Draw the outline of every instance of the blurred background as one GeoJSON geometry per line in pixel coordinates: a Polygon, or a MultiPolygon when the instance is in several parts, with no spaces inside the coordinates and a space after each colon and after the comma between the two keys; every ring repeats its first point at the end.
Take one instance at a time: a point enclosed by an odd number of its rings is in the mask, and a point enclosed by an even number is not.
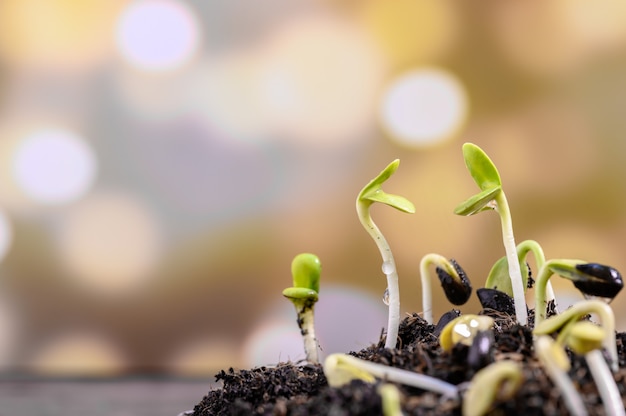
{"type": "MultiPolygon", "coordinates": [[[[317,330],[323,353],[357,350],[377,341],[386,324],[385,281],[377,248],[358,222],[354,205],[359,190],[394,158],[401,158],[400,168],[384,187],[388,192],[400,194],[414,202],[418,211],[412,216],[384,207],[373,207],[373,215],[394,250],[399,273],[402,312],[421,312],[419,258],[432,251],[458,260],[478,289],[495,261],[504,255],[498,215],[487,213],[468,218],[454,216],[453,207],[478,191],[462,161],[461,144],[469,140],[484,148],[499,168],[510,205],[517,242],[533,238],[541,243],[548,258],[580,258],[626,270],[626,3],[619,0],[592,2],[577,0],[467,3],[450,1],[380,0],[267,0],[254,5],[240,0],[187,1],[179,0],[1,0],[0,5],[0,371],[53,375],[114,375],[144,372],[210,377],[217,369],[267,364],[304,358],[293,307],[280,293],[291,284],[290,263],[302,251],[318,254],[323,266],[320,300],[316,308],[317,330]]],[[[581,298],[569,282],[553,280],[562,307],[581,298]]],[[[435,318],[451,308],[435,283],[435,318]]],[[[614,303],[620,331],[626,329],[624,293],[614,303]]],[[[475,296],[461,311],[478,311],[475,296]]]]}

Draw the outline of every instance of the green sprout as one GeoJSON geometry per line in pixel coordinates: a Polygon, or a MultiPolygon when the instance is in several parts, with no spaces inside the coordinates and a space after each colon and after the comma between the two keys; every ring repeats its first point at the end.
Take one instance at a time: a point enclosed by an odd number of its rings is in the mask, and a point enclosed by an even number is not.
{"type": "Polygon", "coordinates": [[[328,355],[323,364],[323,370],[328,383],[332,387],[340,387],[356,379],[371,383],[377,378],[437,393],[449,398],[454,398],[458,396],[458,387],[454,385],[431,376],[368,361],[350,355],[338,353],[328,355]]]}
{"type": "Polygon", "coordinates": [[[376,177],[365,186],[358,195],[356,202],[356,208],[360,222],[376,243],[382,257],[382,270],[387,279],[388,303],[389,310],[387,334],[385,348],[394,348],[396,344],[400,319],[400,301],[397,270],[390,247],[383,235],[372,219],[370,213],[370,206],[377,201],[407,213],[415,213],[415,206],[404,197],[387,193],[382,190],[381,185],[398,169],[399,162],[398,158],[392,162],[376,177]]]}
{"type": "Polygon", "coordinates": [[[442,349],[449,352],[458,342],[466,345],[471,346],[475,338],[479,332],[490,330],[493,326],[495,320],[489,316],[483,315],[466,314],[458,317],[449,322],[442,330],[439,338],[442,349]]]}
{"type": "Polygon", "coordinates": [[[536,355],[552,381],[561,392],[564,402],[570,414],[575,415],[587,415],[582,398],[567,373],[571,367],[570,362],[564,349],[548,335],[540,335],[534,339],[534,346],[536,355]]]}
{"type": "Polygon", "coordinates": [[[463,416],[483,416],[489,412],[497,401],[503,401],[508,400],[514,396],[523,383],[523,378],[521,366],[517,363],[510,360],[506,360],[493,363],[479,371],[473,377],[468,388],[463,397],[462,412],[463,416]]]}
{"type": "Polygon", "coordinates": [[[464,143],[463,148],[463,153],[466,165],[471,175],[479,187],[481,192],[471,197],[456,207],[454,213],[458,215],[470,216],[483,211],[494,209],[499,213],[501,221],[503,241],[508,262],[509,276],[512,290],[517,321],[524,326],[527,322],[527,313],[522,275],[518,259],[514,237],[511,216],[507,200],[503,190],[499,172],[493,163],[481,148],[471,143],[464,143]]]}
{"type": "Polygon", "coordinates": [[[535,325],[540,324],[546,317],[546,308],[547,304],[550,300],[546,294],[546,289],[548,281],[553,274],[557,274],[560,276],[573,281],[574,285],[587,297],[601,298],[608,301],[612,300],[623,287],[623,281],[620,273],[615,269],[609,266],[602,265],[595,263],[588,263],[582,260],[562,259],[554,259],[546,262],[540,270],[535,285],[535,325]]]}
{"type": "Polygon", "coordinates": [[[579,302],[566,311],[545,320],[532,332],[537,335],[545,335],[559,331],[556,342],[563,347],[567,346],[575,353],[584,356],[604,404],[606,414],[615,415],[624,415],[625,413],[620,393],[612,374],[618,370],[617,351],[615,335],[615,318],[612,310],[606,303],[596,300],[588,300],[579,302]],[[601,327],[588,321],[580,321],[590,313],[597,314],[601,321],[601,327]],[[607,349],[610,361],[608,366],[601,350],[602,346],[607,349]]]}
{"type": "Polygon", "coordinates": [[[377,391],[381,397],[382,403],[382,412],[383,416],[402,416],[403,414],[401,408],[401,394],[398,388],[394,385],[390,383],[384,383],[378,387],[377,391]]]}
{"type": "Polygon", "coordinates": [[[428,324],[433,324],[432,295],[431,281],[430,277],[429,268],[433,264],[436,268],[437,274],[447,299],[454,305],[461,305],[466,303],[470,296],[472,291],[471,284],[464,271],[454,259],[449,260],[439,254],[431,253],[424,256],[420,263],[420,270],[422,289],[422,293],[424,318],[428,324]]]}
{"type": "Polygon", "coordinates": [[[304,345],[306,356],[306,360],[311,363],[319,363],[317,347],[318,345],[315,335],[314,322],[314,305],[318,299],[320,274],[321,274],[321,266],[319,258],[316,255],[308,253],[300,253],[293,259],[291,267],[293,282],[293,287],[287,288],[283,290],[283,295],[293,303],[296,309],[297,315],[297,321],[304,341],[304,345]]]}

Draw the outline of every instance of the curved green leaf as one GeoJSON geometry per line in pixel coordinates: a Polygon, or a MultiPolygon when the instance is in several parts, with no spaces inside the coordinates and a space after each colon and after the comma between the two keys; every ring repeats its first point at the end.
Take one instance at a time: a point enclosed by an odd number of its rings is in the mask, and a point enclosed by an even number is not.
{"type": "MultiPolygon", "coordinates": [[[[505,255],[495,262],[490,271],[485,284],[486,288],[496,289],[512,297],[513,297],[513,292],[509,275],[508,261],[505,255]]],[[[524,289],[527,290],[527,284],[530,271],[528,264],[524,261],[520,261],[520,266],[522,274],[523,284],[524,289]]]]}
{"type": "Polygon", "coordinates": [[[399,165],[399,160],[397,159],[392,162],[377,176],[368,183],[361,191],[358,196],[358,200],[362,202],[379,202],[387,205],[406,213],[414,213],[415,209],[414,204],[407,199],[401,196],[387,193],[381,189],[382,184],[396,171],[399,165]]]}
{"type": "Polygon", "coordinates": [[[485,190],[501,186],[501,179],[498,171],[495,165],[483,150],[473,143],[465,143],[463,146],[463,153],[466,165],[471,175],[481,190],[485,191],[485,190]]]}
{"type": "Polygon", "coordinates": [[[454,209],[454,213],[458,215],[469,216],[482,211],[493,209],[494,208],[488,205],[496,196],[501,190],[501,185],[496,187],[487,189],[471,197],[459,205],[454,209]]]}

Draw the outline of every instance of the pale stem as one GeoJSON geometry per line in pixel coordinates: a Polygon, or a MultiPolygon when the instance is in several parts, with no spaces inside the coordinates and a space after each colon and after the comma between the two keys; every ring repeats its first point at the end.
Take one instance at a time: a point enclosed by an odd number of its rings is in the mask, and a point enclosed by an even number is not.
{"type": "Polygon", "coordinates": [[[589,368],[598,388],[599,393],[602,399],[606,414],[610,416],[625,416],[626,414],[620,393],[614,380],[613,374],[607,365],[601,350],[597,349],[588,352],[585,356],[589,368]]]}
{"type": "Polygon", "coordinates": [[[389,295],[387,335],[386,337],[385,348],[393,349],[396,345],[400,320],[400,301],[398,279],[395,263],[390,247],[382,233],[372,219],[369,210],[369,205],[364,206],[364,204],[357,201],[356,206],[360,222],[370,235],[376,244],[383,260],[383,266],[386,271],[384,272],[387,278],[387,287],[389,295]]]}
{"type": "Polygon", "coordinates": [[[297,306],[298,322],[304,342],[304,347],[306,355],[306,360],[310,363],[319,363],[318,352],[318,343],[315,335],[314,320],[314,311],[312,306],[307,306],[304,302],[297,306]]]}
{"type": "Polygon", "coordinates": [[[440,255],[432,253],[423,257],[420,263],[420,270],[422,290],[422,305],[424,317],[428,324],[433,324],[432,294],[431,279],[429,268],[432,264],[440,264],[448,261],[447,259],[440,255]]]}
{"type": "Polygon", "coordinates": [[[523,283],[512,226],[512,222],[507,200],[505,196],[504,191],[500,191],[495,197],[495,201],[497,206],[497,210],[500,216],[502,228],[503,241],[507,258],[515,307],[517,321],[522,325],[527,325],[527,308],[525,299],[523,283]]]}
{"type": "MultiPolygon", "coordinates": [[[[532,252],[535,259],[536,266],[538,271],[542,268],[545,263],[545,255],[542,248],[536,241],[532,240],[525,240],[519,244],[519,261],[523,261],[529,252],[532,252]]],[[[555,310],[558,313],[554,291],[550,281],[547,282],[546,291],[547,301],[553,300],[555,303],[555,310]]]]}
{"type": "Polygon", "coordinates": [[[345,355],[342,359],[376,377],[386,380],[414,387],[441,394],[446,397],[456,397],[458,394],[458,388],[454,385],[431,376],[372,362],[356,358],[356,357],[345,355]]]}
{"type": "Polygon", "coordinates": [[[550,336],[539,336],[535,341],[535,348],[537,355],[550,378],[560,390],[565,404],[571,415],[580,416],[585,416],[588,414],[585,408],[579,393],[576,389],[573,383],[566,372],[558,365],[552,354],[552,348],[550,336]]]}

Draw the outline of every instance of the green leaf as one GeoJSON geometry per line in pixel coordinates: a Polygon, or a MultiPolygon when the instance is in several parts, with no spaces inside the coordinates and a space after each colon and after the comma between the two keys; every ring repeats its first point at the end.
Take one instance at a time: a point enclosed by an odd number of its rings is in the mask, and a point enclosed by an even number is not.
{"type": "Polygon", "coordinates": [[[309,253],[301,253],[294,257],[291,267],[294,288],[302,288],[314,291],[314,292],[319,293],[319,284],[321,272],[321,264],[319,259],[316,255],[309,253]]]}
{"type": "Polygon", "coordinates": [[[282,291],[283,295],[289,299],[293,299],[310,300],[314,302],[318,301],[318,293],[311,289],[299,287],[290,287],[292,288],[287,288],[282,291]]]}
{"type": "MultiPolygon", "coordinates": [[[[505,293],[513,298],[513,292],[509,275],[508,262],[506,256],[504,256],[494,263],[485,283],[485,287],[495,289],[505,293]]],[[[530,271],[528,265],[525,261],[521,261],[520,266],[522,274],[523,284],[524,289],[527,290],[527,284],[530,271]]]]}
{"type": "Polygon", "coordinates": [[[414,204],[407,199],[401,196],[387,193],[381,189],[382,184],[396,171],[399,165],[399,160],[397,159],[392,162],[377,176],[368,183],[361,191],[358,196],[359,201],[367,203],[379,202],[387,205],[406,213],[414,213],[415,209],[414,204]]]}
{"type": "Polygon", "coordinates": [[[465,143],[463,146],[463,153],[466,165],[471,175],[481,190],[485,191],[486,190],[501,186],[501,178],[495,165],[483,150],[473,143],[465,143]]]}
{"type": "Polygon", "coordinates": [[[487,189],[471,197],[459,205],[454,209],[454,213],[458,215],[469,216],[487,210],[493,209],[494,208],[488,205],[502,189],[500,185],[496,187],[487,189]]]}

